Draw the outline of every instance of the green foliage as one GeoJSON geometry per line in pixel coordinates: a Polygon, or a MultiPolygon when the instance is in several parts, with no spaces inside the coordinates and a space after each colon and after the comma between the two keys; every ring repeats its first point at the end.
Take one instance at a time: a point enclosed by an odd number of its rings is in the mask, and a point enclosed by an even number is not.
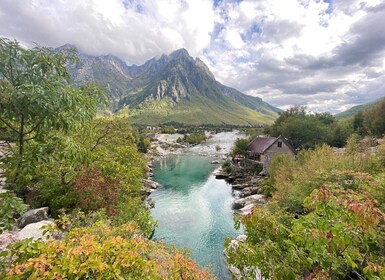
{"type": "Polygon", "coordinates": [[[337,128],[339,127],[343,134],[345,134],[345,139],[347,139],[350,134],[355,133],[361,136],[372,136],[381,137],[385,132],[385,101],[383,98],[375,102],[366,104],[369,106],[363,106],[349,118],[339,122],[337,128]]]}
{"type": "Polygon", "coordinates": [[[23,176],[28,176],[30,170],[33,166],[25,157],[28,142],[33,140],[44,144],[52,130],[58,130],[67,131],[77,125],[94,117],[97,109],[103,102],[105,95],[98,87],[92,85],[75,88],[70,83],[69,75],[66,68],[66,63],[73,59],[73,54],[69,52],[54,52],[53,50],[38,46],[32,49],[24,49],[18,42],[0,38],[0,123],[8,129],[8,141],[17,143],[17,151],[12,149],[13,155],[12,176],[8,176],[8,181],[14,184],[17,191],[23,192],[25,187],[23,176]]]}
{"type": "Polygon", "coordinates": [[[24,213],[28,209],[28,205],[24,204],[22,199],[19,198],[11,192],[4,193],[0,193],[0,234],[5,230],[11,230],[16,223],[16,218],[24,213]]]}
{"type": "Polygon", "coordinates": [[[228,158],[222,165],[222,169],[227,173],[230,173],[232,169],[231,166],[231,162],[228,158]]]}
{"type": "Polygon", "coordinates": [[[143,227],[143,231],[150,235],[154,228],[154,222],[144,207],[144,203],[141,200],[141,179],[145,177],[146,167],[146,161],[136,148],[138,139],[131,128],[126,118],[98,118],[75,132],[67,133],[64,138],[60,138],[65,148],[58,151],[54,150],[50,162],[39,164],[38,169],[39,178],[36,183],[41,194],[41,205],[49,205],[52,213],[56,216],[61,208],[71,209],[76,205],[86,211],[96,210],[100,208],[105,208],[109,215],[113,215],[116,222],[123,223],[134,220],[143,227]],[[66,143],[72,143],[69,148],[66,143]]]}
{"type": "Polygon", "coordinates": [[[151,140],[149,138],[145,137],[141,137],[137,145],[139,151],[143,153],[147,153],[148,151],[151,147],[151,140]]]}
{"type": "Polygon", "coordinates": [[[255,207],[252,214],[241,218],[241,222],[244,226],[247,240],[231,246],[227,250],[228,262],[240,269],[245,279],[254,278],[258,268],[264,277],[270,279],[383,279],[385,275],[385,259],[383,255],[383,248],[385,244],[385,164],[385,143],[378,147],[375,154],[370,154],[356,133],[349,138],[345,152],[337,153],[327,146],[320,146],[313,150],[301,151],[295,161],[291,158],[281,155],[274,157],[270,166],[269,178],[263,183],[262,190],[273,197],[265,207],[255,207]]]}
{"type": "Polygon", "coordinates": [[[283,212],[275,211],[260,207],[256,209],[252,215],[242,219],[247,237],[246,243],[238,243],[237,247],[228,249],[228,262],[243,271],[245,279],[255,278],[256,268],[260,269],[263,276],[269,279],[296,279],[304,277],[308,279],[346,279],[354,275],[371,279],[382,279],[385,275],[385,259],[382,254],[385,238],[383,213],[375,206],[375,202],[355,192],[334,185],[329,188],[323,187],[314,191],[305,200],[308,214],[296,219],[289,216],[283,212]],[[241,269],[248,266],[250,270],[241,269]]]}
{"type": "Polygon", "coordinates": [[[176,249],[168,247],[164,244],[151,241],[142,236],[134,223],[126,224],[116,227],[112,227],[102,221],[90,227],[84,228],[74,228],[67,233],[64,240],[53,240],[46,242],[36,241],[32,243],[24,241],[13,244],[4,255],[2,261],[7,267],[0,275],[2,279],[115,279],[214,279],[214,277],[205,271],[199,269],[198,266],[176,249]]]}
{"type": "Polygon", "coordinates": [[[334,117],[327,113],[311,115],[307,114],[304,107],[295,106],[281,113],[272,126],[266,128],[265,131],[272,136],[278,137],[276,136],[282,135],[286,138],[294,148],[312,148],[321,143],[329,143],[332,137],[329,126],[334,122],[334,117]]]}
{"type": "Polygon", "coordinates": [[[206,140],[206,137],[204,132],[195,131],[190,134],[184,136],[183,141],[193,145],[198,144],[206,140]]]}
{"type": "Polygon", "coordinates": [[[385,101],[385,97],[378,99],[371,102],[355,106],[343,112],[336,114],[335,116],[337,120],[344,120],[348,119],[356,114],[361,111],[361,112],[369,109],[385,101]]]}
{"type": "Polygon", "coordinates": [[[161,130],[160,132],[164,134],[175,134],[175,128],[172,126],[162,126],[161,130]]]}
{"type": "Polygon", "coordinates": [[[248,139],[238,138],[237,138],[231,151],[231,153],[233,156],[238,155],[246,156],[248,153],[248,149],[249,141],[248,139]]]}
{"type": "Polygon", "coordinates": [[[144,125],[155,125],[171,123],[171,122],[188,125],[239,125],[250,126],[250,124],[256,125],[265,124],[271,124],[277,116],[277,113],[267,109],[265,114],[246,107],[224,96],[218,101],[207,97],[207,96],[194,95],[189,99],[181,99],[176,104],[171,98],[167,97],[157,100],[151,100],[141,103],[138,107],[127,109],[121,109],[118,113],[128,115],[133,124],[144,125]]]}

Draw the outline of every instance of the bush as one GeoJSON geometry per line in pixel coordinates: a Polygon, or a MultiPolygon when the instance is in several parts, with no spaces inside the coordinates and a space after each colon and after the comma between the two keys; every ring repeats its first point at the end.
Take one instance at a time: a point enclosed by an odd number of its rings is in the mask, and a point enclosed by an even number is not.
{"type": "Polygon", "coordinates": [[[227,173],[231,173],[232,168],[231,167],[231,162],[228,158],[222,165],[223,172],[224,171],[227,173]]]}
{"type": "Polygon", "coordinates": [[[77,196],[77,207],[86,212],[99,210],[100,209],[106,209],[107,215],[116,215],[118,211],[117,212],[117,207],[118,199],[121,194],[119,191],[118,180],[114,180],[110,179],[104,177],[97,168],[85,170],[85,172],[75,179],[74,185],[74,190],[77,196]]]}
{"type": "Polygon", "coordinates": [[[183,140],[186,142],[190,144],[198,144],[206,140],[206,137],[204,132],[194,132],[188,135],[185,135],[183,140]]]}
{"type": "Polygon", "coordinates": [[[137,145],[139,151],[143,153],[147,153],[151,146],[151,140],[149,138],[145,137],[146,138],[142,137],[141,137],[137,145]]]}
{"type": "Polygon", "coordinates": [[[259,268],[266,279],[348,279],[358,277],[358,279],[385,279],[385,259],[382,251],[385,244],[384,214],[377,208],[374,200],[367,199],[366,195],[342,188],[335,183],[315,190],[304,201],[308,214],[296,218],[279,211],[271,211],[265,207],[260,207],[255,210],[252,215],[242,219],[247,237],[246,242],[242,243],[227,252],[229,264],[239,268],[245,279],[255,279],[256,268],[259,268]],[[245,266],[253,269],[244,270],[245,266]]]}
{"type": "Polygon", "coordinates": [[[5,230],[11,230],[16,223],[16,218],[22,214],[28,209],[28,205],[24,204],[22,199],[19,198],[14,194],[10,192],[0,193],[0,234],[5,230]]]}
{"type": "Polygon", "coordinates": [[[47,242],[37,241],[32,243],[25,240],[11,245],[1,262],[9,267],[0,275],[1,279],[59,279],[63,278],[70,279],[201,279],[214,279],[214,277],[205,271],[200,270],[198,266],[176,249],[147,239],[142,236],[134,223],[125,224],[118,227],[112,227],[101,221],[88,228],[75,228],[68,232],[64,240],[51,240],[47,242]]]}

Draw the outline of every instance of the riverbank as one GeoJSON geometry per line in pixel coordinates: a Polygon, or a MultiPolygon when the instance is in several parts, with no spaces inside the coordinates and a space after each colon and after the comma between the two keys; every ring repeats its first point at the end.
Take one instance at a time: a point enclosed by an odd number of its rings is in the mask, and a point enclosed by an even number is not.
{"type": "Polygon", "coordinates": [[[266,198],[261,192],[261,183],[265,177],[255,174],[249,170],[241,168],[237,166],[231,165],[231,172],[226,172],[222,167],[216,171],[215,175],[216,179],[220,180],[224,180],[231,184],[232,189],[234,194],[234,200],[232,206],[234,213],[242,215],[247,215],[252,213],[254,206],[258,205],[262,205],[266,203],[266,198]]]}
{"type": "Polygon", "coordinates": [[[180,135],[170,134],[156,135],[152,150],[161,152],[152,156],[148,174],[150,180],[159,184],[157,188],[152,190],[148,197],[148,201],[154,202],[155,207],[150,209],[154,218],[159,223],[153,238],[157,240],[162,240],[169,244],[187,248],[192,252],[193,259],[202,267],[211,265],[219,279],[232,279],[230,274],[223,253],[225,238],[230,237],[234,238],[242,233],[242,229],[234,230],[234,213],[232,207],[234,199],[232,188],[226,181],[215,180],[214,172],[228,155],[236,139],[246,137],[242,133],[235,131],[212,134],[210,138],[198,145],[186,145],[182,147],[178,146],[176,142],[180,135]]]}

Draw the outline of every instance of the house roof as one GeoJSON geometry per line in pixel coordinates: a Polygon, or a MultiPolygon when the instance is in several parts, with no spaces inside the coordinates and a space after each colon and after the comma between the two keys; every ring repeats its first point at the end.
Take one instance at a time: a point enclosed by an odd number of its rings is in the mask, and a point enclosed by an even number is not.
{"type": "Polygon", "coordinates": [[[278,138],[272,137],[256,137],[248,146],[248,150],[258,153],[262,153],[274,143],[277,139],[278,138]]]}
{"type": "Polygon", "coordinates": [[[297,153],[294,149],[286,139],[280,135],[281,136],[275,137],[258,137],[254,138],[250,144],[248,146],[248,150],[257,153],[263,153],[270,147],[279,139],[283,141],[290,149],[295,154],[297,153]]]}

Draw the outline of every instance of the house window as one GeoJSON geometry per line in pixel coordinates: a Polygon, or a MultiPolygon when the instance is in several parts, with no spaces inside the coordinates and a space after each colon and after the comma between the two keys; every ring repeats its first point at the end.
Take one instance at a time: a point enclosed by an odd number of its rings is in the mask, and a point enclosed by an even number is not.
{"type": "Polygon", "coordinates": [[[282,148],[282,142],[277,142],[277,146],[278,148],[282,148]]]}

